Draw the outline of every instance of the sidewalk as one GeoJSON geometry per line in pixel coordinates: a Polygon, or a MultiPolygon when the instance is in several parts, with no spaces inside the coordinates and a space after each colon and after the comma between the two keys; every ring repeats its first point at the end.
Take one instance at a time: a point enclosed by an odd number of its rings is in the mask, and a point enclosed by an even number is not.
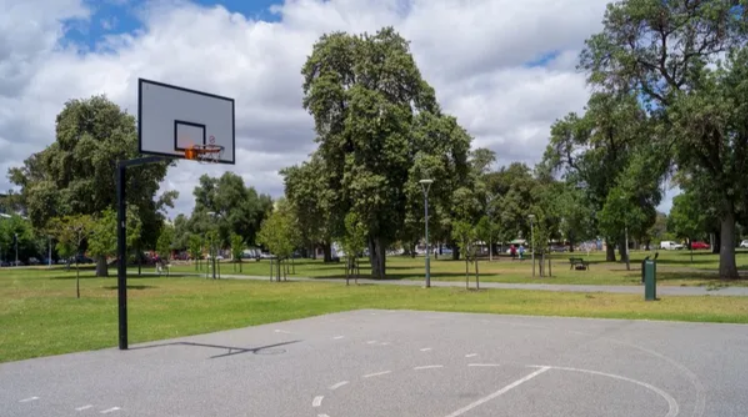
{"type": "MultiPolygon", "coordinates": [[[[544,291],[594,293],[639,294],[644,296],[644,286],[576,285],[550,284],[529,284],[482,282],[480,288],[531,290],[544,291]]],[[[657,286],[657,296],[748,296],[748,287],[727,287],[710,290],[705,287],[683,287],[657,286]]],[[[361,278],[357,281],[363,284],[413,286],[418,287],[424,286],[424,281],[400,280],[377,280],[361,278]]],[[[326,282],[333,283],[344,283],[344,279],[334,279],[298,277],[289,277],[289,281],[326,282]]],[[[434,287],[464,287],[464,283],[456,281],[442,281],[432,280],[430,284],[434,287]]],[[[221,274],[221,278],[259,280],[269,281],[269,277],[226,274],[221,274]]],[[[179,273],[180,275],[203,276],[205,274],[186,273],[179,273]]]]}

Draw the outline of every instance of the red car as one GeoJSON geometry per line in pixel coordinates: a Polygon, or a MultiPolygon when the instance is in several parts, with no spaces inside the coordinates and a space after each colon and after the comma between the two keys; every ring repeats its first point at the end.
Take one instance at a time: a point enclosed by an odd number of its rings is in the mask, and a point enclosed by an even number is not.
{"type": "Polygon", "coordinates": [[[703,242],[695,241],[696,242],[692,242],[691,247],[694,250],[706,249],[710,249],[710,245],[703,242]]]}

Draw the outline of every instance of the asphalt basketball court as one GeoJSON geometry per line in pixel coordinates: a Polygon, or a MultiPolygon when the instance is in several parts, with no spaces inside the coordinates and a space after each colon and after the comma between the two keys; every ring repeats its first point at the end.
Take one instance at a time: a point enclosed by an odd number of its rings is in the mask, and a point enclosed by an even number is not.
{"type": "Polygon", "coordinates": [[[110,349],[0,364],[0,408],[3,416],[246,416],[379,417],[400,416],[465,417],[542,416],[606,417],[745,416],[748,409],[748,377],[744,376],[748,358],[748,326],[636,321],[501,316],[477,314],[363,310],[131,346],[127,351],[110,349]]]}

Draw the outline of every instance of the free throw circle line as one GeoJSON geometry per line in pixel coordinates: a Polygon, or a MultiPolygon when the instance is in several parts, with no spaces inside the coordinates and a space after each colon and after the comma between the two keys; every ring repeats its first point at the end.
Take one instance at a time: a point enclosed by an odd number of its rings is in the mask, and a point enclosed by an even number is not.
{"type": "Polygon", "coordinates": [[[576,368],[548,366],[528,366],[534,368],[549,369],[585,373],[593,375],[603,376],[628,382],[644,387],[660,395],[668,404],[669,410],[665,417],[676,417],[679,413],[679,406],[677,402],[673,397],[663,390],[657,387],[647,383],[633,379],[618,375],[597,371],[576,368]]]}

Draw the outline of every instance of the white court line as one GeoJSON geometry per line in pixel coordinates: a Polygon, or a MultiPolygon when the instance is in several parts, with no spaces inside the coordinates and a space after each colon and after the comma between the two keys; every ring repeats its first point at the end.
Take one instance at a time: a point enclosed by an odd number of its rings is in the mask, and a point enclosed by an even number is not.
{"type": "Polygon", "coordinates": [[[324,396],[316,396],[313,401],[312,406],[315,407],[320,407],[322,403],[324,396]]]}
{"type": "Polygon", "coordinates": [[[23,399],[18,402],[23,403],[34,401],[39,399],[39,397],[33,396],[35,397],[31,397],[24,399],[23,399]]]}
{"type": "Polygon", "coordinates": [[[384,371],[370,374],[363,375],[363,378],[367,378],[379,376],[391,373],[391,371],[390,370],[386,370],[388,371],[384,371]]]}
{"type": "Polygon", "coordinates": [[[329,417],[329,415],[325,414],[318,414],[318,417],[329,417]]]}
{"type": "Polygon", "coordinates": [[[381,346],[385,346],[390,345],[390,342],[383,342],[379,344],[381,346]]]}
{"type": "Polygon", "coordinates": [[[118,407],[112,407],[112,408],[104,410],[99,413],[103,414],[106,414],[120,410],[120,408],[118,407]]]}
{"type": "Polygon", "coordinates": [[[458,417],[475,408],[497,397],[498,397],[516,387],[547,371],[552,368],[546,367],[542,367],[536,371],[512,383],[501,389],[466,406],[450,414],[445,417],[458,417]]]}
{"type": "Polygon", "coordinates": [[[413,368],[415,370],[436,369],[434,368],[443,368],[443,365],[429,365],[425,366],[421,366],[413,368]]]}
{"type": "Polygon", "coordinates": [[[544,370],[552,369],[557,370],[577,372],[608,377],[632,383],[648,389],[660,395],[668,403],[669,411],[665,417],[676,417],[679,413],[679,406],[676,400],[666,392],[661,389],[650,384],[629,378],[618,375],[583,369],[565,367],[545,366],[531,366],[529,367],[540,368],[544,370]]]}
{"type": "Polygon", "coordinates": [[[499,367],[500,365],[501,364],[483,363],[472,363],[467,365],[470,367],[499,367]]]}
{"type": "Polygon", "coordinates": [[[92,405],[87,405],[80,407],[74,409],[77,411],[81,411],[92,408],[94,406],[92,405]]]}
{"type": "Polygon", "coordinates": [[[369,340],[371,341],[367,341],[366,344],[371,344],[369,345],[374,344],[378,342],[375,340],[369,340]]]}
{"type": "Polygon", "coordinates": [[[339,340],[344,338],[346,336],[336,336],[332,339],[337,340],[339,340]]]}
{"type": "Polygon", "coordinates": [[[283,330],[277,329],[276,328],[275,332],[278,333],[290,334],[291,332],[283,330]]]}
{"type": "Polygon", "coordinates": [[[341,381],[329,387],[330,390],[334,390],[343,386],[349,383],[348,381],[341,381]]]}
{"type": "Polygon", "coordinates": [[[424,348],[420,349],[421,352],[425,352],[430,351],[433,349],[429,347],[426,348],[424,348]]]}
{"type": "Polygon", "coordinates": [[[467,358],[471,358],[477,356],[477,354],[476,353],[472,353],[470,354],[466,354],[465,357],[467,358]]]}

